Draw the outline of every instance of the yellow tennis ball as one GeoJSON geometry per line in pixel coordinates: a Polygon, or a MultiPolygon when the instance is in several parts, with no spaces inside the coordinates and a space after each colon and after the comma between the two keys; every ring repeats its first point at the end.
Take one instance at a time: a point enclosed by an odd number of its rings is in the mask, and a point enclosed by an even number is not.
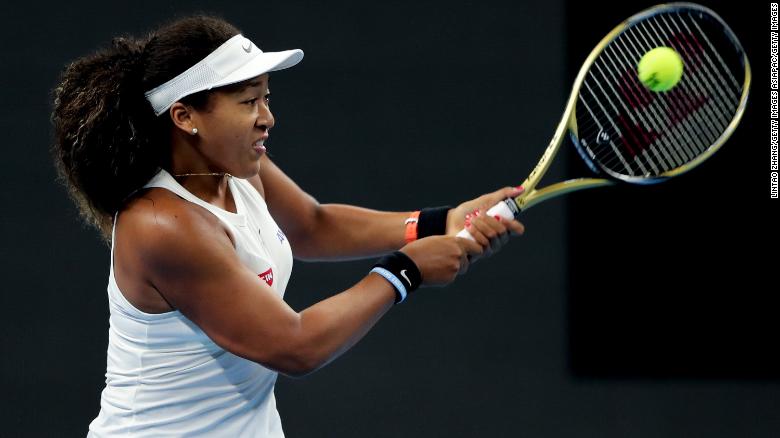
{"type": "Polygon", "coordinates": [[[657,47],[645,53],[640,60],[637,67],[639,80],[649,89],[655,92],[662,92],[667,91],[674,87],[682,77],[683,71],[683,62],[679,54],[673,49],[669,47],[657,47]]]}

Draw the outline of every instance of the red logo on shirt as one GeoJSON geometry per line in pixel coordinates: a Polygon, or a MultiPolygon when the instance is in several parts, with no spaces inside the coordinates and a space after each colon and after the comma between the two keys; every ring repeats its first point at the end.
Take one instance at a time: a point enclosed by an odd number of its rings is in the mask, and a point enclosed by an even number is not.
{"type": "Polygon", "coordinates": [[[274,275],[271,267],[268,270],[262,273],[258,274],[258,277],[264,281],[270,286],[272,286],[273,282],[274,275]]]}

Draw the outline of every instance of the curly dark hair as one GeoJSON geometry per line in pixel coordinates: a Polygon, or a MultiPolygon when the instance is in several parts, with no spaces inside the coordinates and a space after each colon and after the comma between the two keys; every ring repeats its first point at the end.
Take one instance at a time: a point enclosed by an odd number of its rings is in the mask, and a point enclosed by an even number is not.
{"type": "MultiPolygon", "coordinates": [[[[240,31],[222,19],[200,15],[176,20],[141,38],[119,37],[113,40],[111,46],[76,60],[64,68],[59,83],[54,90],[54,106],[52,115],[55,137],[52,153],[60,180],[66,187],[84,219],[99,230],[105,241],[110,242],[114,214],[120,210],[124,202],[162,168],[169,168],[172,121],[166,113],[157,118],[143,93],[164,83],[191,67],[240,31]]],[[[207,107],[210,92],[205,91],[188,96],[180,101],[200,109],[207,107]]]]}

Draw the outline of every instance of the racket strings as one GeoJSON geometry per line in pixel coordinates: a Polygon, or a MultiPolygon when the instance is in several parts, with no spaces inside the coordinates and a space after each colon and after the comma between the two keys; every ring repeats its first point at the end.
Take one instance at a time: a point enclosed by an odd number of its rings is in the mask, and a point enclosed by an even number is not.
{"type": "MultiPolygon", "coordinates": [[[[732,111],[726,107],[729,105],[728,100],[723,93],[724,88],[730,93],[733,100],[733,109],[736,109],[739,99],[734,96],[721,74],[716,71],[718,78],[714,78],[710,69],[704,64],[704,60],[710,61],[710,65],[712,64],[709,56],[697,40],[694,40],[695,46],[688,40],[686,33],[681,31],[674,21],[677,31],[677,35],[681,35],[683,41],[675,40],[670,41],[672,45],[678,52],[686,54],[688,60],[691,60],[694,68],[691,76],[693,87],[698,92],[704,95],[707,89],[716,92],[711,94],[714,98],[713,101],[717,103],[721,108],[722,112],[715,113],[716,117],[727,125],[731,118],[729,112],[732,111]],[[700,55],[705,54],[703,59],[700,55]]],[[[659,17],[664,21],[669,32],[674,35],[674,30],[671,29],[666,22],[665,17],[659,17]]],[[[711,47],[714,54],[718,54],[715,49],[711,47]]],[[[659,34],[658,38],[662,38],[659,34]]],[[[693,34],[690,35],[695,38],[693,34]]]]}
{"type": "MultiPolygon", "coordinates": [[[[679,165],[684,161],[672,148],[669,153],[665,148],[661,148],[661,152],[664,158],[659,158],[658,151],[654,148],[649,149],[656,154],[656,158],[666,163],[670,163],[674,165],[679,165]]],[[[607,55],[611,54],[612,59],[608,58],[615,69],[615,62],[614,58],[622,58],[622,61],[627,61],[625,56],[619,56],[619,52],[631,51],[627,47],[626,41],[618,41],[616,46],[607,48],[607,55]],[[616,51],[615,47],[622,49],[616,51]]],[[[654,128],[658,129],[659,125],[656,121],[659,117],[659,112],[656,108],[651,106],[650,108],[651,114],[643,118],[641,112],[639,117],[644,125],[646,131],[649,131],[651,123],[654,128]],[[655,118],[649,116],[655,116],[655,118]]],[[[683,133],[682,137],[687,141],[681,144],[691,143],[701,145],[701,141],[694,141],[691,136],[692,136],[690,124],[687,120],[683,119],[682,127],[686,130],[680,131],[683,133]]],[[[667,103],[662,101],[665,107],[664,111],[660,111],[660,114],[672,113],[670,106],[667,103]]],[[[688,157],[688,161],[692,157],[691,152],[685,145],[683,150],[688,157]]],[[[643,100],[648,100],[638,97],[635,92],[633,98],[636,100],[631,105],[637,105],[636,101],[643,100]]],[[[634,89],[641,90],[646,94],[647,92],[641,88],[628,86],[627,89],[633,91],[634,89]]],[[[676,125],[672,122],[671,124],[675,129],[679,129],[681,125],[676,125]]],[[[638,126],[637,119],[635,116],[633,121],[636,127],[638,126]]],[[[630,38],[628,40],[632,45],[637,46],[630,38]]],[[[689,107],[691,106],[688,99],[683,103],[687,103],[689,107]]],[[[649,143],[649,142],[645,135],[644,143],[649,143]]],[[[665,143],[666,147],[669,147],[668,138],[665,143]]],[[[669,120],[667,116],[665,122],[669,125],[669,120]]],[[[698,116],[698,112],[694,112],[694,116],[698,116]]],[[[632,74],[631,79],[636,78],[632,74]]],[[[604,75],[603,70],[600,74],[604,75]]],[[[662,141],[661,146],[665,145],[662,141]]],[[[633,53],[637,53],[635,49],[633,53]]],[[[633,141],[637,141],[635,137],[633,141]]],[[[641,166],[641,159],[639,163],[641,166]]],[[[631,36],[629,32],[629,37],[631,36]]]]}
{"type": "MultiPolygon", "coordinates": [[[[704,152],[720,135],[725,129],[731,117],[730,110],[722,107],[723,103],[718,99],[708,100],[706,89],[721,89],[717,82],[711,81],[707,84],[701,85],[704,79],[699,79],[700,72],[695,61],[690,61],[689,75],[691,80],[682,82],[681,89],[686,92],[680,95],[681,99],[673,99],[673,102],[679,102],[678,107],[692,115],[697,121],[696,125],[704,126],[709,133],[700,133],[700,137],[706,140],[705,144],[699,146],[699,153],[704,152]],[[721,106],[721,111],[714,111],[712,107],[714,102],[721,106]]],[[[652,32],[655,36],[654,42],[665,38],[672,46],[688,60],[693,60],[696,52],[684,44],[676,44],[672,35],[659,35],[655,26],[645,33],[652,32]]]]}
{"type": "MultiPolygon", "coordinates": [[[[718,132],[712,125],[703,119],[708,115],[695,111],[691,111],[697,107],[697,103],[693,97],[695,94],[689,89],[687,81],[682,81],[681,88],[686,93],[681,93],[678,99],[670,98],[663,94],[658,98],[665,110],[665,114],[671,114],[672,119],[670,125],[676,125],[675,121],[681,120],[684,127],[692,144],[696,145],[698,149],[696,152],[700,152],[708,147],[718,136],[718,132]],[[692,123],[694,121],[684,116],[687,113],[691,113],[698,123],[692,123]]],[[[629,40],[635,53],[641,54],[646,48],[657,44],[658,38],[651,42],[645,36],[648,32],[644,27],[644,23],[640,23],[637,27],[636,37],[629,40]],[[645,44],[641,44],[638,40],[634,45],[634,39],[640,40],[645,44]],[[640,28],[645,31],[640,32],[640,28]]],[[[705,106],[705,113],[710,109],[705,106]]],[[[633,32],[628,36],[634,37],[633,32]]]]}
{"type": "MultiPolygon", "coordinates": [[[[681,93],[678,99],[670,98],[664,94],[659,95],[658,99],[652,102],[663,107],[661,113],[664,117],[667,128],[672,126],[672,131],[677,133],[676,138],[685,137],[687,144],[686,151],[688,155],[687,161],[691,160],[705,149],[715,140],[714,131],[709,133],[705,132],[711,126],[707,123],[703,123],[702,116],[695,110],[698,105],[692,97],[693,93],[688,90],[686,81],[682,81],[681,88],[686,93],[681,93]],[[695,123],[685,114],[691,114],[700,123],[695,123]]],[[[649,48],[659,43],[659,38],[649,42],[645,33],[641,32],[639,27],[645,24],[640,22],[636,29],[636,35],[631,32],[628,36],[628,41],[635,56],[639,56],[649,48]]]]}
{"type": "Polygon", "coordinates": [[[633,24],[608,45],[591,66],[580,90],[579,101],[582,110],[578,114],[581,141],[593,160],[616,173],[632,176],[656,176],[690,162],[704,152],[719,139],[730,123],[739,104],[742,87],[720,52],[726,56],[739,54],[739,50],[727,42],[720,44],[708,37],[702,13],[696,12],[702,24],[689,12],[673,12],[655,15],[633,24]],[[635,69],[639,59],[649,50],[662,44],[674,48],[684,60],[685,69],[681,81],[669,92],[651,93],[638,81],[635,69]]]}
{"type": "MultiPolygon", "coordinates": [[[[644,129],[632,129],[622,117],[618,116],[618,121],[633,142],[639,146],[638,153],[624,140],[624,147],[634,159],[634,163],[640,168],[642,174],[650,174],[642,164],[640,154],[644,155],[645,161],[653,170],[653,174],[661,173],[656,163],[670,160],[669,156],[661,157],[655,147],[641,147],[645,144],[650,145],[659,137],[656,133],[662,130],[653,117],[645,117],[642,112],[633,113],[626,105],[636,108],[645,104],[647,100],[634,90],[638,87],[626,80],[626,75],[622,75],[622,84],[612,71],[620,70],[610,55],[602,58],[608,60],[613,67],[611,70],[607,64],[604,70],[596,63],[597,70],[605,79],[607,75],[603,72],[606,70],[617,85],[622,95],[626,96],[626,101],[620,100],[622,107],[631,120],[632,125],[637,127],[641,123],[644,129]],[[655,159],[648,157],[648,150],[655,154],[655,159]]],[[[629,166],[628,171],[632,176],[636,174],[629,166]]],[[[614,87],[610,87],[613,93],[618,94],[614,87]]],[[[668,142],[668,137],[661,140],[668,142]]],[[[626,139],[622,135],[620,139],[626,139]]]]}
{"type": "MultiPolygon", "coordinates": [[[[634,84],[626,84],[624,75],[624,82],[618,84],[623,95],[627,97],[630,101],[632,96],[625,92],[629,90],[633,96],[633,101],[630,102],[633,107],[637,107],[653,102],[644,96],[641,96],[648,93],[637,86],[635,76],[631,74],[630,78],[633,79],[634,84]],[[634,90],[639,90],[639,92],[634,92],[634,90]]],[[[621,64],[627,60],[625,52],[630,51],[624,41],[617,41],[617,45],[607,48],[607,55],[611,55],[606,58],[612,64],[612,68],[617,70],[618,68],[615,63],[616,57],[621,64]],[[615,50],[616,46],[621,50],[615,50]]],[[[669,154],[666,148],[660,149],[664,156],[662,157],[658,155],[658,151],[654,148],[650,148],[656,155],[656,159],[666,163],[672,163],[679,166],[686,158],[682,158],[675,153],[673,148],[669,154]]],[[[659,131],[659,124],[655,121],[661,118],[655,106],[649,107],[653,117],[642,117],[641,112],[639,118],[643,124],[646,132],[650,132],[651,127],[659,131]]],[[[651,142],[646,133],[642,131],[644,143],[649,144],[651,142]]],[[[688,132],[683,131],[687,142],[691,142],[692,140],[688,132]]],[[[671,110],[667,103],[664,111],[659,112],[663,115],[671,110]]],[[[639,125],[637,117],[631,117],[635,127],[639,125]]],[[[690,150],[686,149],[687,159],[691,159],[691,154],[690,150]]],[[[665,141],[667,149],[669,146],[669,141],[667,138],[665,141]]],[[[637,162],[642,168],[641,160],[637,157],[637,162]]],[[[618,82],[614,75],[610,73],[614,81],[618,82]]],[[[603,70],[600,70],[601,75],[606,77],[603,70]]],[[[667,124],[669,124],[668,117],[664,117],[667,124]]],[[[629,42],[634,46],[636,45],[629,38],[629,42]]],[[[633,114],[625,108],[628,115],[633,114]]],[[[613,87],[612,89],[613,93],[618,94],[613,87]]],[[[649,160],[652,166],[653,161],[649,160]]],[[[656,172],[657,167],[653,166],[656,172]]],[[[633,141],[637,141],[636,136],[633,141]]],[[[633,173],[630,169],[628,173],[633,173]]],[[[633,134],[630,130],[629,134],[633,134]]],[[[611,69],[607,68],[608,72],[611,69]]]]}
{"type": "MultiPolygon", "coordinates": [[[[725,62],[722,58],[698,23],[688,14],[691,22],[697,29],[700,35],[705,41],[710,49],[712,54],[718,59],[722,71],[726,73],[730,80],[734,88],[726,87],[716,89],[721,96],[724,92],[728,93],[730,98],[737,102],[739,101],[739,96],[732,91],[742,87],[736,80],[725,62]]],[[[712,60],[706,51],[697,52],[695,54],[701,53],[705,55],[703,59],[711,68],[711,70],[705,70],[705,73],[715,72],[718,76],[721,82],[725,82],[724,78],[720,73],[718,66],[712,60]]],[[[687,34],[695,37],[695,34],[688,25],[686,20],[682,19],[679,22],[686,28],[687,34]]],[[[679,27],[676,21],[672,21],[672,23],[680,34],[686,35],[679,27]]],[[[662,16],[659,17],[664,21],[667,27],[671,31],[666,19],[662,16]]],[[[700,44],[696,41],[693,42],[700,44]]]]}
{"type": "MultiPolygon", "coordinates": [[[[634,99],[630,104],[635,108],[646,107],[650,112],[646,114],[637,113],[646,130],[658,133],[671,130],[674,138],[683,138],[682,149],[678,150],[678,145],[673,144],[669,135],[660,136],[660,150],[653,146],[642,151],[646,154],[649,149],[654,155],[656,161],[664,164],[663,170],[679,166],[690,161],[703,151],[700,132],[696,132],[687,118],[681,115],[687,110],[680,109],[673,99],[671,106],[665,96],[661,94],[657,100],[648,96],[649,92],[639,85],[635,75],[628,75],[632,82],[628,84],[624,76],[624,83],[620,85],[622,94],[634,99]],[[690,145],[697,145],[701,149],[695,150],[690,145]],[[678,123],[670,118],[677,119],[678,123]]],[[[633,59],[638,59],[645,50],[637,49],[638,40],[627,31],[627,37],[606,48],[606,55],[605,59],[609,60],[615,71],[619,70],[616,61],[620,64],[624,71],[629,71],[632,64],[633,59]]],[[[660,173],[652,158],[645,157],[656,174],[660,173]]],[[[641,162],[637,156],[637,162],[641,167],[641,162]]]]}
{"type": "MultiPolygon", "coordinates": [[[[663,158],[659,157],[658,151],[654,147],[649,149],[654,152],[657,160],[665,163],[670,163],[673,165],[677,165],[682,164],[684,160],[672,149],[668,152],[666,148],[662,148],[661,151],[663,158]]],[[[616,68],[614,58],[619,58],[619,61],[626,61],[625,55],[621,56],[618,53],[628,51],[626,41],[618,41],[616,46],[610,47],[607,50],[607,55],[612,55],[606,58],[612,63],[613,68],[616,68]],[[616,51],[615,47],[621,49],[616,51]]],[[[659,113],[654,106],[650,106],[650,110],[652,114],[649,114],[648,117],[642,117],[641,113],[639,114],[639,118],[642,122],[646,132],[650,130],[652,124],[655,129],[659,129],[659,123],[655,121],[660,118],[659,113]]],[[[634,87],[630,86],[626,87],[629,91],[640,90],[639,93],[632,93],[634,100],[631,104],[633,106],[637,106],[642,104],[642,100],[647,101],[649,100],[636,95],[648,93],[634,84],[634,87]]],[[[682,126],[688,130],[683,132],[686,142],[692,142],[690,127],[686,120],[682,120],[685,122],[682,126]]],[[[661,114],[671,113],[671,107],[665,102],[663,102],[665,107],[664,111],[660,111],[661,114]]],[[[691,151],[686,148],[685,151],[689,160],[692,156],[691,151]]],[[[636,127],[638,125],[637,117],[633,117],[632,121],[636,127]]],[[[644,142],[648,144],[650,143],[645,133],[644,136],[644,142]]],[[[623,88],[624,84],[620,84],[624,95],[628,95],[623,88]]],[[[629,38],[629,42],[634,46],[637,45],[629,38]]],[[[665,117],[666,124],[670,124],[668,117],[665,117]]],[[[674,126],[676,124],[672,123],[671,125],[678,129],[680,125],[674,126]]],[[[638,162],[641,167],[641,160],[637,157],[638,162]]],[[[669,147],[668,138],[666,142],[666,147],[669,147]]],[[[601,72],[602,76],[606,76],[602,70],[601,72]]],[[[636,77],[632,75],[630,76],[633,80],[636,77]]],[[[634,136],[634,141],[637,141],[636,136],[634,136]]],[[[617,94],[613,87],[613,93],[617,94]]],[[[693,141],[693,143],[702,143],[693,141]]],[[[613,74],[613,80],[615,79],[613,74]]],[[[628,114],[632,114],[630,111],[628,114]]]]}
{"type": "MultiPolygon", "coordinates": [[[[597,112],[588,105],[588,101],[581,93],[580,98],[580,102],[592,116],[593,123],[597,124],[598,130],[596,148],[602,140],[607,138],[607,143],[610,147],[613,155],[620,162],[630,175],[635,175],[631,165],[627,162],[625,158],[618,148],[610,135],[610,129],[600,122],[596,116],[597,112]]],[[[597,149],[596,153],[591,155],[591,158],[600,161],[605,161],[603,156],[597,149]],[[599,158],[596,154],[601,155],[599,158]]],[[[608,112],[599,99],[595,98],[594,101],[599,107],[602,113],[608,112]]],[[[618,127],[613,125],[613,132],[617,133],[618,137],[623,138],[622,133],[618,127]]],[[[589,84],[585,81],[584,86],[590,91],[591,95],[595,96],[595,92],[591,89],[589,84]]],[[[588,147],[589,152],[595,148],[588,147]]],[[[617,108],[613,108],[617,113],[617,108]]]]}

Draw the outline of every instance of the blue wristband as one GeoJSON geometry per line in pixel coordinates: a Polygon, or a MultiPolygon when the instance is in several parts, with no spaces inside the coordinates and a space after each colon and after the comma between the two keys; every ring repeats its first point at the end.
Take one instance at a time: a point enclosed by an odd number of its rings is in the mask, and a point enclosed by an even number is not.
{"type": "Polygon", "coordinates": [[[397,304],[404,301],[407,296],[407,292],[406,288],[402,282],[392,273],[386,269],[379,267],[374,267],[370,272],[376,273],[382,276],[394,286],[397,292],[397,298],[395,302],[397,304]]]}

